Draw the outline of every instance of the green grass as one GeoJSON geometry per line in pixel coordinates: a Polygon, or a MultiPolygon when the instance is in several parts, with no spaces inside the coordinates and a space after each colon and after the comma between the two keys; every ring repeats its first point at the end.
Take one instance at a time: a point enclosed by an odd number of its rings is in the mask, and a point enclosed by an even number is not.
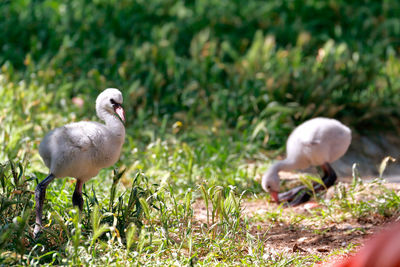
{"type": "MultiPolygon", "coordinates": [[[[37,153],[38,142],[47,130],[65,122],[68,118],[73,121],[80,108],[67,103],[59,114],[56,108],[52,107],[50,99],[43,98],[41,89],[25,90],[24,84],[12,85],[14,90],[2,90],[6,105],[14,104],[14,112],[8,112],[2,122],[4,126],[2,133],[4,147],[1,169],[1,210],[0,259],[3,264],[47,264],[90,265],[118,264],[191,265],[253,265],[296,266],[309,265],[324,259],[323,255],[299,254],[267,249],[269,228],[277,224],[292,225],[293,229],[305,226],[319,234],[323,234],[325,224],[359,221],[378,216],[383,222],[397,215],[400,199],[394,191],[386,189],[380,180],[372,184],[364,184],[357,179],[349,186],[338,185],[333,198],[329,201],[321,200],[321,207],[306,214],[280,208],[271,207],[262,214],[254,215],[243,213],[243,201],[268,197],[262,191],[258,182],[254,179],[268,167],[269,160],[261,144],[262,140],[251,142],[256,134],[223,127],[201,126],[192,129],[182,126],[177,133],[176,127],[165,126],[158,129],[129,127],[127,140],[120,161],[114,166],[120,170],[106,169],[84,186],[85,207],[82,216],[72,206],[71,200],[74,187],[73,179],[57,179],[49,186],[44,211],[45,224],[44,232],[36,242],[31,236],[34,223],[34,188],[46,175],[47,170],[37,153]],[[199,221],[194,213],[199,200],[210,207],[206,221],[199,221]],[[263,234],[259,235],[253,231],[258,227],[263,234]],[[20,134],[20,138],[13,139],[13,133],[20,134]],[[372,196],[369,187],[374,187],[372,196]],[[364,193],[368,198],[360,198],[364,193]],[[21,115],[25,120],[16,117],[21,115]]],[[[346,253],[353,249],[351,245],[333,253],[346,253]]]]}
{"type": "MultiPolygon", "coordinates": [[[[202,265],[239,264],[256,264],[280,266],[299,266],[323,260],[323,256],[294,254],[267,250],[264,243],[270,229],[260,229],[263,235],[257,235],[250,229],[261,223],[273,226],[276,222],[292,225],[293,228],[306,226],[322,235],[318,229],[329,223],[340,223],[344,221],[359,220],[379,215],[389,218],[398,214],[399,197],[393,192],[386,189],[380,181],[370,184],[360,184],[347,188],[346,196],[337,193],[331,201],[321,202],[322,207],[305,214],[280,208],[275,210],[271,209],[259,216],[250,216],[242,213],[241,204],[243,200],[239,193],[232,188],[219,186],[208,188],[204,185],[181,193],[175,193],[171,186],[161,186],[151,183],[149,178],[139,171],[132,179],[132,185],[122,188],[117,188],[115,196],[112,192],[119,183],[120,173],[114,173],[114,179],[99,181],[102,175],[85,188],[86,204],[84,214],[80,217],[78,211],[72,208],[70,201],[73,187],[69,182],[59,181],[49,187],[45,211],[47,224],[43,233],[37,241],[31,239],[33,220],[32,208],[33,204],[29,188],[35,184],[24,176],[23,167],[12,163],[2,166],[2,229],[0,239],[0,245],[3,251],[1,261],[5,264],[71,264],[75,265],[88,264],[147,264],[151,262],[157,265],[171,264],[176,265],[198,264],[202,265]],[[201,193],[203,202],[209,203],[210,213],[207,222],[199,223],[194,216],[193,203],[201,193]],[[369,198],[364,201],[355,200],[355,195],[367,192],[369,198]],[[371,195],[370,187],[374,187],[376,194],[371,195]]],[[[329,254],[341,254],[353,250],[351,243],[347,248],[329,254]]],[[[340,183],[336,189],[343,193],[340,183]]]]}
{"type": "MultiPolygon", "coordinates": [[[[337,117],[357,132],[398,131],[400,79],[399,42],[400,4],[386,1],[255,1],[184,1],[72,0],[67,2],[46,0],[24,0],[0,2],[0,62],[0,264],[9,265],[63,264],[68,265],[196,265],[244,265],[305,266],[323,260],[326,255],[315,253],[294,253],[269,246],[269,230],[282,224],[296,231],[303,228],[322,236],[326,232],[325,225],[358,222],[362,227],[372,217],[380,223],[397,217],[400,199],[379,180],[366,185],[355,179],[352,185],[338,185],[331,201],[320,200],[320,207],[305,213],[272,206],[260,214],[249,214],[244,211],[244,203],[268,199],[257,180],[273,159],[284,151],[284,144],[290,131],[301,122],[315,116],[337,117]],[[127,120],[127,134],[120,161],[114,166],[103,171],[84,186],[85,207],[82,216],[72,207],[73,179],[57,179],[49,185],[44,211],[45,229],[38,241],[31,239],[34,220],[34,189],[47,175],[47,170],[38,154],[38,144],[49,130],[74,121],[95,119],[94,102],[98,93],[108,87],[121,88],[127,120]],[[208,203],[209,210],[202,221],[197,218],[199,203],[208,203]],[[83,100],[83,107],[73,103],[75,97],[83,100]]],[[[345,254],[357,244],[349,244],[329,254],[345,254]]]]}

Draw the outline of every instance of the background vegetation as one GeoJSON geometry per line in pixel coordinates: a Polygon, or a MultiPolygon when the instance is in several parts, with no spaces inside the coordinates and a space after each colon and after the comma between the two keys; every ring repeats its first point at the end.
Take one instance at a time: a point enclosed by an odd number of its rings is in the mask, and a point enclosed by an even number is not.
{"type": "MultiPolygon", "coordinates": [[[[178,264],[200,263],[303,264],[317,259],[276,256],[263,252],[262,242],[247,231],[251,223],[240,215],[240,197],[243,192],[259,194],[262,190],[254,178],[266,168],[270,157],[280,152],[289,132],[305,119],[317,116],[336,117],[357,131],[398,131],[400,87],[400,4],[395,1],[307,1],[207,0],[202,1],[166,0],[98,0],[94,1],[80,0],[61,1],[49,0],[0,1],[0,128],[1,196],[1,221],[0,248],[6,251],[0,255],[2,263],[33,264],[37,263],[76,264],[135,261],[139,263],[152,262],[178,264]],[[98,94],[107,87],[117,87],[123,91],[127,121],[127,138],[117,173],[107,169],[86,186],[86,208],[81,223],[73,211],[70,201],[73,190],[73,180],[59,180],[49,187],[45,211],[49,229],[37,243],[31,240],[33,191],[38,181],[45,177],[47,170],[37,154],[38,143],[48,130],[72,121],[95,119],[94,102],[98,94]],[[214,214],[207,225],[193,225],[193,202],[199,199],[212,203],[214,214]]],[[[392,204],[398,200],[390,194],[392,204]]],[[[385,205],[379,212],[387,212],[385,205]]],[[[355,218],[361,214],[350,212],[355,218]]],[[[275,217],[266,215],[268,221],[275,217]]]]}

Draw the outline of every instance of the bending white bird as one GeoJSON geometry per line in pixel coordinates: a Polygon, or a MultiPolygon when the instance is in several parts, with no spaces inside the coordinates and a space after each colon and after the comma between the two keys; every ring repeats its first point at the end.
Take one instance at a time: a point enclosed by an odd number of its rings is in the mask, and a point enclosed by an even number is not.
{"type": "Polygon", "coordinates": [[[321,166],[324,173],[322,180],[326,187],[319,184],[314,186],[315,192],[320,191],[333,185],[337,178],[336,173],[330,165],[330,163],[335,161],[345,154],[351,142],[351,130],[340,122],[334,119],[324,118],[315,118],[305,122],[297,127],[291,134],[288,139],[286,146],[286,150],[287,156],[284,160],[274,163],[262,177],[262,186],[265,191],[269,192],[274,200],[278,203],[281,201],[288,201],[290,205],[297,205],[308,201],[313,193],[304,186],[300,186],[284,193],[278,194],[280,186],[279,170],[288,171],[296,169],[304,169],[310,166],[321,166]]]}
{"type": "Polygon", "coordinates": [[[34,230],[34,236],[37,237],[42,227],[42,220],[43,204],[48,184],[56,178],[73,177],[77,179],[75,190],[73,194],[72,201],[74,206],[78,206],[81,212],[83,207],[82,188],[83,184],[90,179],[98,174],[101,169],[113,165],[119,158],[121,150],[125,137],[125,128],[123,123],[125,120],[125,115],[122,106],[123,98],[121,93],[118,89],[110,88],[103,91],[96,99],[96,108],[97,116],[106,123],[104,124],[93,122],[80,122],[68,124],[62,127],[50,131],[44,138],[39,147],[39,152],[50,172],[47,178],[38,184],[35,191],[36,209],[36,224],[34,230]]]}

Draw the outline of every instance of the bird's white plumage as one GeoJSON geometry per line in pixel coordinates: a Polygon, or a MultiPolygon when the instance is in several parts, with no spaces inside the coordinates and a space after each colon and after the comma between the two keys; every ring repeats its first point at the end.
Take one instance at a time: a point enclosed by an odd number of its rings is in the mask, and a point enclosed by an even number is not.
{"type": "Polygon", "coordinates": [[[284,170],[288,171],[298,169],[304,169],[310,166],[317,166],[326,163],[330,163],[335,161],[345,154],[351,142],[351,130],[340,122],[334,119],[324,118],[320,117],[309,120],[298,126],[289,136],[286,147],[287,156],[284,160],[274,163],[262,177],[262,186],[265,191],[270,191],[279,192],[279,171],[284,170]]]}
{"type": "Polygon", "coordinates": [[[96,103],[96,110],[98,115],[106,124],[94,122],[80,122],[68,124],[50,131],[44,138],[39,147],[39,153],[52,174],[56,177],[73,177],[83,182],[87,181],[98,173],[100,169],[113,165],[118,160],[125,136],[125,129],[123,123],[114,115],[114,111],[110,99],[122,105],[122,95],[118,89],[107,89],[98,96],[96,103]]]}
{"type": "Polygon", "coordinates": [[[314,118],[298,126],[290,135],[287,142],[287,158],[298,163],[293,167],[301,170],[310,166],[315,166],[335,161],[343,155],[347,150],[351,141],[351,130],[346,126],[336,120],[327,118],[314,118]]]}

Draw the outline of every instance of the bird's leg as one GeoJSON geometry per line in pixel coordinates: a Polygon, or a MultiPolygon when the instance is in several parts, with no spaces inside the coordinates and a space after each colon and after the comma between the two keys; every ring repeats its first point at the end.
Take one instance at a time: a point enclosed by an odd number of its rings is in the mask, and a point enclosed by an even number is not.
{"type": "Polygon", "coordinates": [[[286,202],[288,206],[295,206],[306,202],[311,198],[312,194],[312,192],[305,186],[299,186],[280,194],[279,195],[279,200],[282,202],[286,202]]]}
{"type": "Polygon", "coordinates": [[[336,182],[337,178],[337,176],[335,172],[329,163],[326,163],[321,166],[324,172],[324,176],[322,179],[323,182],[326,188],[328,188],[332,186],[336,182]]]}
{"type": "Polygon", "coordinates": [[[321,167],[324,173],[324,175],[321,179],[324,185],[318,183],[314,185],[314,190],[315,192],[319,192],[325,190],[333,185],[337,179],[337,176],[335,172],[329,163],[324,163],[326,164],[321,165],[321,167]]]}
{"type": "Polygon", "coordinates": [[[279,201],[284,202],[293,200],[294,197],[295,199],[296,193],[297,195],[300,191],[308,189],[303,185],[294,188],[282,193],[278,194],[279,201]]]}
{"type": "MultiPolygon", "coordinates": [[[[337,176],[335,172],[329,163],[324,163],[321,167],[324,173],[324,176],[322,177],[322,181],[324,185],[318,183],[314,184],[313,189],[314,187],[314,193],[320,192],[325,190],[333,185],[337,179],[337,176]]],[[[301,193],[295,193],[298,195],[295,195],[289,203],[291,206],[295,206],[304,203],[310,199],[313,194],[313,192],[308,189],[305,189],[305,190],[301,192],[300,186],[291,190],[290,191],[298,190],[296,191],[301,193]]]]}
{"type": "Polygon", "coordinates": [[[305,189],[299,192],[298,194],[294,195],[292,199],[288,202],[289,206],[296,206],[306,202],[309,201],[313,194],[313,193],[310,189],[306,188],[305,189]]]}
{"type": "Polygon", "coordinates": [[[53,174],[49,174],[43,181],[38,184],[35,190],[35,194],[36,208],[35,207],[36,214],[36,218],[34,232],[34,237],[37,238],[40,231],[42,227],[42,221],[43,205],[46,193],[46,189],[49,183],[54,180],[55,176],[53,174]]]}
{"type": "Polygon", "coordinates": [[[80,211],[82,212],[83,208],[83,204],[82,191],[83,182],[78,179],[77,180],[75,190],[73,194],[72,201],[74,206],[78,206],[80,211]]]}

